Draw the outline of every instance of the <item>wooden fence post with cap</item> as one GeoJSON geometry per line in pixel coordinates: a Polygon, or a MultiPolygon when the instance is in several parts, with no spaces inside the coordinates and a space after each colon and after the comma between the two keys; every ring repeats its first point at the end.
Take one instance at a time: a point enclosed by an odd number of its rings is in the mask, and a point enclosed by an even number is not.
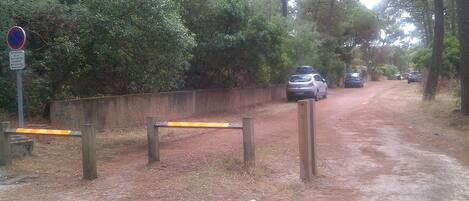
{"type": "Polygon", "coordinates": [[[83,175],[83,179],[88,180],[92,180],[97,178],[96,155],[96,134],[94,125],[90,124],[83,124],[85,125],[81,125],[81,130],[82,134],[81,138],[82,144],[83,175]]]}
{"type": "Polygon", "coordinates": [[[148,163],[152,163],[158,161],[160,161],[159,150],[159,144],[158,129],[155,124],[156,124],[156,118],[154,117],[147,117],[146,119],[148,148],[148,163]]]}
{"type": "Polygon", "coordinates": [[[244,157],[244,161],[247,166],[254,167],[255,165],[255,153],[254,132],[254,127],[253,119],[251,118],[243,118],[243,143],[244,157]]]}
{"type": "Polygon", "coordinates": [[[311,181],[312,177],[312,162],[311,143],[312,141],[310,133],[310,106],[307,100],[298,101],[298,132],[299,136],[298,140],[299,144],[300,164],[300,177],[303,181],[307,182],[311,181]]]}
{"type": "Polygon", "coordinates": [[[10,128],[9,127],[10,123],[8,122],[0,122],[0,166],[5,166],[11,164],[11,149],[9,139],[10,138],[8,133],[5,131],[10,128]]]}

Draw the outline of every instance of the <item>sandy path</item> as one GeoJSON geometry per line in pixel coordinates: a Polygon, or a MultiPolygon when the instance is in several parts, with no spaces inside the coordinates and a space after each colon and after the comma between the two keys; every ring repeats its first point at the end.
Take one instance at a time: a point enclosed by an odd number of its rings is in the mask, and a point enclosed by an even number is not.
{"type": "MultiPolygon", "coordinates": [[[[98,149],[98,164],[99,178],[91,182],[79,181],[80,165],[76,150],[65,147],[52,151],[48,146],[39,146],[38,157],[19,159],[14,166],[0,170],[13,172],[15,168],[24,170],[27,164],[55,164],[41,168],[32,167],[33,171],[40,174],[39,178],[14,185],[0,186],[0,199],[5,200],[246,200],[250,199],[267,200],[469,200],[469,169],[445,149],[433,148],[432,141],[427,140],[430,132],[440,128],[436,125],[429,125],[424,122],[412,122],[404,118],[405,111],[394,110],[392,106],[397,100],[392,98],[402,89],[409,86],[403,82],[389,81],[378,83],[370,83],[363,89],[332,89],[328,99],[317,102],[319,120],[318,136],[320,175],[312,183],[304,185],[298,181],[297,119],[296,104],[280,102],[233,113],[215,114],[190,119],[208,121],[233,121],[245,116],[255,117],[256,140],[258,163],[257,173],[245,175],[238,167],[242,144],[240,131],[225,130],[207,130],[179,138],[164,137],[161,152],[162,162],[147,166],[146,161],[145,134],[143,127],[129,131],[136,140],[114,146],[104,143],[102,148],[98,149]],[[71,158],[62,162],[44,156],[46,152],[61,152],[71,158]],[[57,166],[67,169],[61,172],[57,166]],[[232,162],[232,166],[225,165],[232,162]]],[[[101,135],[107,139],[114,135],[110,132],[101,135]]],[[[451,147],[451,141],[439,142],[438,148],[445,143],[451,147]]],[[[196,131],[188,130],[179,132],[192,133],[196,131]]]]}

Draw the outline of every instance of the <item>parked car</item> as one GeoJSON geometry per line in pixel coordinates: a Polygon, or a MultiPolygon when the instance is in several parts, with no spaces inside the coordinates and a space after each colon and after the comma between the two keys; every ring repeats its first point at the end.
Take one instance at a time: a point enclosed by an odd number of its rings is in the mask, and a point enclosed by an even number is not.
{"type": "Polygon", "coordinates": [[[345,88],[354,87],[360,87],[360,88],[364,87],[364,81],[363,76],[359,73],[347,73],[345,77],[345,81],[344,82],[345,88]]]}
{"type": "Polygon", "coordinates": [[[286,92],[288,101],[292,101],[301,98],[313,98],[318,101],[320,98],[327,98],[327,93],[328,87],[325,79],[320,76],[320,75],[316,73],[310,74],[296,74],[291,76],[287,86],[286,92]]]}
{"type": "Polygon", "coordinates": [[[314,67],[306,65],[302,65],[304,66],[300,66],[296,68],[296,74],[311,74],[318,73],[314,67]]]}
{"type": "Polygon", "coordinates": [[[412,82],[420,82],[422,78],[421,74],[419,72],[413,71],[415,72],[410,72],[408,78],[408,83],[410,84],[412,82]]]}
{"type": "Polygon", "coordinates": [[[400,74],[395,74],[394,77],[395,80],[402,80],[405,78],[400,74]]]}

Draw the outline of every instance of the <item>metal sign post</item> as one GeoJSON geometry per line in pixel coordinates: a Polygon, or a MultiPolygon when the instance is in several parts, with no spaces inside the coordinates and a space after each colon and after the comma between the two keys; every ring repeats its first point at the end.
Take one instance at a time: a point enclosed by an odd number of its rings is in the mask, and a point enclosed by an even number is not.
{"type": "Polygon", "coordinates": [[[23,103],[23,95],[22,90],[23,92],[22,83],[22,70],[16,70],[17,84],[17,99],[18,115],[19,127],[22,128],[24,127],[24,120],[23,103]]]}
{"type": "Polygon", "coordinates": [[[24,29],[18,26],[13,26],[15,27],[10,28],[7,35],[7,42],[12,51],[10,51],[10,69],[16,71],[17,79],[17,97],[18,115],[19,127],[24,127],[23,99],[22,86],[22,71],[25,67],[25,55],[24,50],[20,50],[24,47],[26,40],[26,35],[24,29]]]}

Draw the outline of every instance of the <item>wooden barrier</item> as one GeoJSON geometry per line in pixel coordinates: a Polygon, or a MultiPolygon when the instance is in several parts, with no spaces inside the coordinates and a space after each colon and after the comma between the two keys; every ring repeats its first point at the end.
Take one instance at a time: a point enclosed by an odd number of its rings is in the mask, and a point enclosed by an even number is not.
{"type": "Polygon", "coordinates": [[[245,165],[251,167],[255,166],[255,151],[253,119],[251,118],[243,118],[242,124],[236,123],[220,123],[198,122],[158,122],[155,117],[146,117],[147,127],[148,151],[148,162],[151,163],[158,161],[160,161],[159,146],[158,127],[179,128],[202,128],[225,129],[242,129],[243,133],[243,151],[244,161],[245,165]]]}
{"type": "Polygon", "coordinates": [[[7,165],[11,164],[11,152],[10,145],[9,141],[10,135],[39,135],[43,136],[66,137],[81,137],[82,147],[83,179],[88,180],[92,180],[97,178],[96,157],[96,135],[94,125],[88,124],[80,126],[82,131],[61,130],[47,129],[21,128],[13,129],[9,128],[9,122],[0,122],[0,165],[7,165]]]}
{"type": "Polygon", "coordinates": [[[154,117],[147,117],[147,127],[148,155],[148,162],[151,163],[158,161],[160,161],[159,148],[159,141],[158,128],[154,125],[156,125],[156,118],[154,117]]]}
{"type": "Polygon", "coordinates": [[[313,99],[311,99],[298,101],[298,119],[299,143],[300,165],[300,177],[303,181],[307,182],[311,181],[313,175],[318,175],[317,169],[316,156],[317,152],[316,150],[316,146],[315,127],[316,129],[315,120],[316,122],[315,113],[315,102],[313,99]]]}
{"type": "Polygon", "coordinates": [[[6,132],[7,129],[9,129],[10,122],[1,122],[0,125],[0,164],[1,166],[10,165],[11,163],[11,149],[9,141],[9,133],[6,132]]]}
{"type": "Polygon", "coordinates": [[[82,136],[81,134],[82,148],[82,155],[83,175],[83,179],[88,180],[92,180],[97,178],[96,155],[96,134],[94,125],[90,124],[86,124],[81,126],[82,136]]]}
{"type": "Polygon", "coordinates": [[[255,153],[254,132],[254,127],[253,123],[254,123],[252,118],[243,118],[243,122],[242,126],[243,132],[243,145],[244,161],[246,165],[254,167],[255,165],[255,153]]]}

